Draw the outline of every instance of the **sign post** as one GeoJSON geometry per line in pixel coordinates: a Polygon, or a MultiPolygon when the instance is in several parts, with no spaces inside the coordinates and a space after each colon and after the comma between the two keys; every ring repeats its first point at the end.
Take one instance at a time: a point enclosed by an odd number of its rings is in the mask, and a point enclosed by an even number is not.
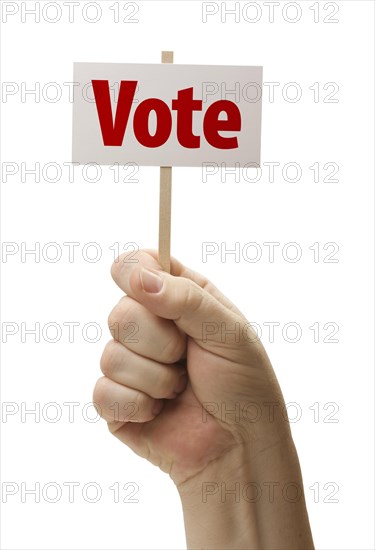
{"type": "MultiPolygon", "coordinates": [[[[160,188],[159,211],[159,234],[158,257],[159,263],[164,271],[170,273],[170,251],[171,229],[171,203],[172,181],[172,166],[160,166],[160,188]]],[[[161,59],[162,63],[173,63],[173,51],[163,51],[161,59]]]]}

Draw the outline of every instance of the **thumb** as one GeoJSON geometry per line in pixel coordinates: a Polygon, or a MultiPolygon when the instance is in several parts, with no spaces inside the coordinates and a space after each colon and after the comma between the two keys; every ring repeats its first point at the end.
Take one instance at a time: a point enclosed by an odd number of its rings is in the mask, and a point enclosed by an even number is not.
{"type": "Polygon", "coordinates": [[[250,341],[255,342],[257,338],[246,319],[238,313],[228,308],[219,300],[191,279],[181,276],[175,276],[140,262],[136,264],[127,264],[126,268],[118,269],[112,272],[115,281],[126,293],[156,315],[163,318],[172,320],[181,330],[196,341],[201,347],[233,361],[244,361],[244,354],[248,354],[250,341]]]}

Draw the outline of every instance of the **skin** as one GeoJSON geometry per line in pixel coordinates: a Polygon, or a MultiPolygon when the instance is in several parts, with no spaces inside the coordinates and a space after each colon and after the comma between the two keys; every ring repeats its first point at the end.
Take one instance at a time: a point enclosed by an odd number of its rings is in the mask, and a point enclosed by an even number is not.
{"type": "Polygon", "coordinates": [[[207,279],[172,258],[171,275],[161,270],[154,250],[142,250],[131,258],[126,254],[119,257],[112,266],[112,278],[125,294],[109,315],[109,325],[114,338],[105,347],[101,360],[101,369],[104,375],[95,386],[93,400],[112,434],[138,454],[169,474],[176,486],[182,501],[188,549],[314,549],[304,496],[300,466],[285,413],[283,397],[273,369],[265,350],[242,313],[207,279]]]}

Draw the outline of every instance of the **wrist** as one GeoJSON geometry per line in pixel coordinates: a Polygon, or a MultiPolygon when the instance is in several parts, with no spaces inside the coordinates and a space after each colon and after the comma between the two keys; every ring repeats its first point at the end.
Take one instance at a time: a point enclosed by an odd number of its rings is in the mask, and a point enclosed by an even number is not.
{"type": "Polygon", "coordinates": [[[249,465],[245,445],[238,445],[230,450],[219,459],[213,461],[202,471],[177,486],[183,509],[187,543],[187,549],[240,549],[259,548],[257,530],[247,528],[254,523],[253,511],[246,501],[241,498],[241,491],[245,485],[249,465]]]}
{"type": "Polygon", "coordinates": [[[201,472],[178,486],[183,509],[188,547],[210,549],[220,548],[253,549],[282,547],[302,550],[313,548],[313,544],[304,499],[302,479],[295,447],[291,435],[281,438],[275,435],[274,441],[266,447],[258,442],[242,444],[233,448],[218,460],[213,461],[201,472]]]}

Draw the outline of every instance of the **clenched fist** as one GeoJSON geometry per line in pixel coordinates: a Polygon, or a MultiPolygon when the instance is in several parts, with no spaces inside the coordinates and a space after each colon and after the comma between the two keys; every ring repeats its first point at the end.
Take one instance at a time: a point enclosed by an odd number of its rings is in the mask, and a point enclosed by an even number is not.
{"type": "MultiPolygon", "coordinates": [[[[202,513],[202,484],[214,477],[216,483],[246,481],[250,475],[263,479],[277,478],[287,480],[291,477],[302,486],[298,461],[288,423],[282,413],[284,403],[278,383],[265,350],[243,314],[207,279],[172,258],[170,275],[158,265],[156,251],[138,251],[134,259],[122,254],[112,266],[112,277],[125,294],[109,315],[109,323],[114,339],[107,344],[101,359],[101,369],[104,375],[96,384],[93,399],[112,433],[139,455],[149,460],[171,476],[182,497],[189,544],[202,547],[204,539],[214,548],[264,548],[262,541],[288,548],[313,548],[304,502],[292,510],[257,503],[258,512],[248,503],[242,503],[240,518],[246,520],[239,536],[231,534],[233,519],[241,508],[228,512],[227,503],[218,503],[220,512],[207,523],[206,528],[213,531],[208,537],[196,527],[202,513]],[[286,532],[284,539],[279,535],[289,522],[297,520],[297,536],[286,532]],[[266,534],[262,535],[263,522],[255,518],[262,513],[268,522],[266,534]]],[[[249,283],[248,292],[255,291],[249,283]]]]}

